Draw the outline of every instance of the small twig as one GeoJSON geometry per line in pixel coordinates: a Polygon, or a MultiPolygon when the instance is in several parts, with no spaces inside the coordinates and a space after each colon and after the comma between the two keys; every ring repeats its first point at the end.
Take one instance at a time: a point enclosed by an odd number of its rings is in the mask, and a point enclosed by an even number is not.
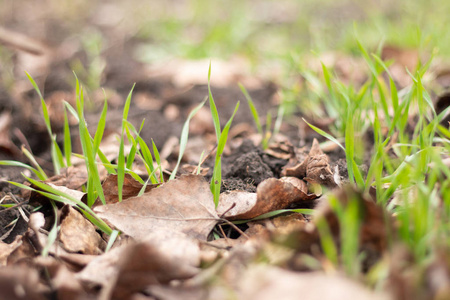
{"type": "Polygon", "coordinates": [[[220,231],[224,238],[224,239],[228,241],[228,237],[227,236],[223,230],[222,226],[220,225],[218,225],[220,231]]]}
{"type": "Polygon", "coordinates": [[[49,48],[46,45],[39,41],[16,31],[14,31],[1,27],[0,28],[0,43],[22,51],[24,51],[34,55],[43,55],[49,52],[49,48]]]}
{"type": "Polygon", "coordinates": [[[226,211],[219,216],[221,220],[222,219],[223,219],[225,214],[227,213],[236,206],[236,205],[235,201],[226,211]]]}
{"type": "Polygon", "coordinates": [[[246,234],[233,223],[226,219],[222,218],[220,218],[220,221],[227,223],[229,225],[243,236],[247,238],[248,239],[250,239],[250,237],[246,234]]]}

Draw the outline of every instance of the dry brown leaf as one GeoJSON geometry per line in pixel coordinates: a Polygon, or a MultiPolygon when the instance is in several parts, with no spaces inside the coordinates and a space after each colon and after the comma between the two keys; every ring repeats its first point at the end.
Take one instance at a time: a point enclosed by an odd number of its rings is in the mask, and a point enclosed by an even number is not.
{"type": "Polygon", "coordinates": [[[62,209],[61,221],[61,225],[59,233],[59,238],[62,244],[62,247],[67,251],[73,253],[81,253],[91,255],[101,254],[106,245],[104,241],[96,231],[96,229],[93,224],[88,221],[84,216],[69,205],[65,205],[62,209]]]}
{"type": "Polygon", "coordinates": [[[287,140],[285,142],[284,140],[279,142],[273,143],[269,145],[268,149],[265,150],[265,154],[266,153],[276,158],[287,160],[291,159],[291,158],[295,157],[294,148],[292,144],[287,140]]]}
{"type": "Polygon", "coordinates": [[[0,114],[0,150],[5,153],[9,153],[15,155],[20,155],[20,153],[18,149],[14,144],[12,141],[10,134],[10,126],[12,121],[12,117],[10,112],[5,111],[0,114]]]}
{"type": "Polygon", "coordinates": [[[145,240],[149,233],[160,230],[165,231],[181,232],[191,237],[206,240],[210,232],[217,222],[218,217],[214,207],[213,197],[211,193],[209,185],[202,176],[194,175],[184,175],[180,179],[172,180],[149,192],[139,197],[133,197],[125,200],[119,203],[95,207],[94,211],[102,218],[124,233],[138,240],[145,240]]]}
{"type": "Polygon", "coordinates": [[[36,258],[33,262],[35,265],[45,270],[45,273],[51,281],[51,285],[52,289],[56,294],[58,299],[70,300],[89,299],[86,293],[79,280],[75,277],[74,273],[68,270],[66,266],[59,261],[54,258],[50,257],[43,257],[41,256],[36,258]]]}
{"type": "Polygon", "coordinates": [[[221,217],[229,218],[237,215],[242,214],[248,211],[253,207],[254,207],[257,201],[257,194],[249,192],[236,190],[234,191],[228,191],[220,194],[218,206],[216,210],[221,217]]]}
{"type": "Polygon", "coordinates": [[[28,300],[41,300],[48,299],[43,294],[42,287],[39,282],[39,275],[37,270],[24,266],[15,266],[11,267],[0,268],[0,299],[17,300],[27,299],[28,300]]]}
{"type": "Polygon", "coordinates": [[[197,269],[191,267],[185,264],[181,261],[172,259],[163,252],[159,251],[157,247],[150,243],[139,243],[128,246],[126,250],[122,255],[118,264],[118,274],[115,282],[111,282],[113,287],[112,292],[113,299],[128,299],[132,294],[144,290],[147,286],[155,284],[165,284],[175,279],[186,279],[192,277],[198,272],[197,269]]]}
{"type": "Polygon", "coordinates": [[[73,272],[78,272],[82,270],[84,268],[91,262],[99,256],[97,255],[92,255],[73,253],[61,253],[63,254],[59,254],[58,259],[65,263],[65,264],[69,269],[75,271],[73,272]]]}
{"type": "Polygon", "coordinates": [[[77,273],[75,277],[83,282],[87,286],[91,287],[96,286],[104,286],[116,278],[118,270],[117,265],[120,258],[122,257],[127,245],[122,245],[122,246],[114,248],[107,252],[103,254],[98,256],[88,263],[87,265],[81,272],[77,273]]]}
{"type": "Polygon", "coordinates": [[[10,244],[5,243],[2,241],[0,241],[0,266],[5,266],[7,262],[9,255],[19,247],[21,243],[21,236],[17,236],[15,240],[10,244]]]}
{"type": "MultiPolygon", "coordinates": [[[[102,186],[104,192],[106,204],[112,204],[118,202],[118,194],[117,175],[110,174],[103,183],[102,186]]],[[[122,199],[124,200],[138,195],[143,186],[142,184],[137,181],[129,174],[125,174],[123,185],[122,194],[122,199]]],[[[145,187],[145,192],[147,192],[154,188],[160,184],[150,184],[145,187]]]]}
{"type": "MultiPolygon", "coordinates": [[[[244,219],[251,219],[260,215],[273,211],[286,208],[294,204],[298,206],[310,207],[314,200],[318,197],[313,194],[308,194],[303,190],[299,189],[291,183],[281,179],[269,178],[258,185],[257,190],[257,200],[254,206],[245,205],[248,209],[248,210],[232,216],[232,215],[227,216],[227,219],[233,220],[244,219]]],[[[241,203],[236,203],[237,207],[241,203]]],[[[243,209],[238,210],[243,211],[243,209]]]]}
{"type": "Polygon", "coordinates": [[[38,254],[35,248],[32,243],[28,237],[28,232],[23,236],[17,236],[19,237],[15,238],[19,240],[19,247],[16,248],[7,258],[7,265],[12,265],[22,261],[24,261],[34,257],[38,254]]]}
{"type": "Polygon", "coordinates": [[[85,165],[76,166],[71,166],[67,168],[61,170],[62,174],[53,176],[46,181],[46,183],[51,183],[57,186],[63,186],[69,189],[78,190],[87,182],[88,176],[85,165]]]}
{"type": "Polygon", "coordinates": [[[151,238],[147,241],[138,243],[129,243],[115,248],[91,261],[82,271],[76,274],[76,278],[81,281],[88,287],[103,286],[100,299],[110,299],[113,292],[121,299],[143,289],[149,284],[162,283],[166,283],[173,279],[181,279],[188,278],[196,274],[198,270],[195,265],[199,263],[199,248],[197,243],[191,239],[187,238],[181,234],[177,237],[167,235],[156,239],[151,238]]]}
{"type": "Polygon", "coordinates": [[[388,295],[381,293],[376,293],[372,291],[360,284],[344,277],[327,275],[323,273],[301,273],[284,270],[280,268],[266,265],[251,266],[244,274],[239,277],[239,292],[238,299],[246,299],[271,300],[276,299],[291,300],[298,299],[319,300],[328,299],[339,300],[356,299],[379,300],[386,300],[391,299],[388,295]]]}

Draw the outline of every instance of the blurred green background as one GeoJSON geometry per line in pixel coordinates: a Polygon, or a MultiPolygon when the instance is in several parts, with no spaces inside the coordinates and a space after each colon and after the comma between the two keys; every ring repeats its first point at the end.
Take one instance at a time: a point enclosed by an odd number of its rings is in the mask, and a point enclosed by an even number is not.
{"type": "Polygon", "coordinates": [[[100,52],[123,39],[133,38],[136,43],[132,55],[141,61],[154,62],[173,57],[182,57],[191,59],[208,58],[228,58],[234,55],[244,56],[256,65],[272,59],[282,59],[293,53],[336,51],[356,53],[355,32],[366,47],[375,49],[380,42],[406,48],[429,49],[437,47],[443,56],[450,55],[450,43],[448,14],[450,10],[450,1],[436,0],[393,0],[342,1],[324,0],[282,1],[221,0],[153,1],[47,0],[33,1],[1,0],[0,5],[0,25],[43,40],[55,45],[69,39],[81,40],[85,48],[94,47],[100,52]]]}

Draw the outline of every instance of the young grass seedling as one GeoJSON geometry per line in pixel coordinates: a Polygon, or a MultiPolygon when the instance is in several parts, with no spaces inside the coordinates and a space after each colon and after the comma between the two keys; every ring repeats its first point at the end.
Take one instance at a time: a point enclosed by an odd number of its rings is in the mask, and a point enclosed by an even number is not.
{"type": "Polygon", "coordinates": [[[29,80],[38,94],[40,98],[42,111],[47,130],[49,135],[51,139],[51,155],[55,173],[58,174],[60,173],[60,169],[65,166],[65,165],[62,153],[56,140],[56,134],[53,134],[51,127],[49,115],[47,107],[44,99],[40,90],[38,86],[34,80],[29,73],[25,72],[29,80]]]}
{"type": "Polygon", "coordinates": [[[178,168],[185,151],[188,139],[189,131],[189,123],[193,116],[202,108],[205,103],[207,99],[205,98],[201,103],[192,110],[184,124],[183,127],[180,140],[180,147],[179,154],[176,166],[175,167],[170,176],[169,180],[171,180],[175,178],[178,168]]]}
{"type": "Polygon", "coordinates": [[[214,202],[216,207],[218,206],[221,184],[222,180],[221,171],[221,158],[228,136],[228,132],[231,126],[232,121],[239,107],[239,102],[237,103],[232,115],[226,124],[222,132],[221,133],[220,122],[218,112],[215,104],[211,90],[210,84],[211,72],[211,62],[209,66],[208,77],[208,86],[209,102],[216,134],[218,147],[217,145],[213,175],[211,181],[210,187],[214,197],[214,202]]]}
{"type": "Polygon", "coordinates": [[[124,180],[125,172],[125,163],[124,146],[125,122],[127,119],[130,106],[132,93],[135,86],[134,84],[133,86],[129,93],[124,106],[123,113],[122,126],[120,142],[118,161],[117,175],[118,187],[119,202],[123,201],[122,200],[122,192],[124,180]]]}

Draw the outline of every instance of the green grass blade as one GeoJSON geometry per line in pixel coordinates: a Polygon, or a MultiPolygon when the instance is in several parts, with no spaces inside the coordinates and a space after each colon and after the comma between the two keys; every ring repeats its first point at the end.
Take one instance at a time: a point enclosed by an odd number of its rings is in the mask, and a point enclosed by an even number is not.
{"type": "Polygon", "coordinates": [[[128,115],[131,102],[131,100],[132,94],[136,84],[133,84],[133,85],[128,95],[124,106],[123,113],[123,120],[127,120],[128,115]]]}
{"type": "Polygon", "coordinates": [[[156,177],[154,173],[155,167],[154,169],[153,163],[154,163],[152,155],[147,145],[143,139],[139,137],[137,138],[143,158],[143,159],[150,172],[149,173],[149,174],[152,184],[158,183],[157,177],[156,177]]]}
{"type": "Polygon", "coordinates": [[[317,227],[320,237],[320,242],[323,250],[326,257],[334,266],[338,266],[338,251],[333,239],[329,226],[327,222],[323,217],[316,222],[317,227]]]}
{"type": "Polygon", "coordinates": [[[124,130],[122,130],[122,132],[120,142],[118,160],[117,175],[118,201],[121,202],[122,200],[122,192],[125,174],[125,165],[124,144],[124,139],[123,134],[124,136],[124,130]]]}
{"type": "Polygon", "coordinates": [[[262,136],[263,134],[263,130],[260,121],[259,115],[253,101],[251,97],[245,88],[241,83],[238,83],[239,86],[246,99],[252,114],[254,120],[257,127],[258,133],[262,136]]]}
{"type": "Polygon", "coordinates": [[[129,93],[126,100],[123,111],[123,115],[122,128],[120,143],[118,161],[117,175],[118,189],[118,199],[120,203],[122,200],[122,194],[125,172],[125,165],[124,142],[124,138],[126,123],[128,115],[131,102],[132,93],[134,89],[135,85],[136,84],[134,84],[129,93]]]}
{"type": "Polygon", "coordinates": [[[133,162],[134,162],[137,149],[137,145],[136,141],[133,137],[127,125],[125,125],[125,129],[128,141],[131,142],[132,146],[129,153],[127,157],[126,166],[127,169],[131,169],[132,167],[133,162]]]}
{"type": "Polygon", "coordinates": [[[55,201],[50,200],[53,209],[54,215],[55,220],[51,230],[50,231],[47,238],[47,242],[45,246],[42,250],[42,255],[43,257],[47,257],[50,249],[55,242],[57,238],[58,228],[58,210],[54,202],[55,201]]]}
{"type": "Polygon", "coordinates": [[[96,131],[94,138],[94,144],[93,148],[95,153],[97,153],[98,150],[102,139],[103,137],[104,131],[106,124],[106,118],[108,105],[107,104],[107,100],[105,99],[103,108],[100,117],[96,131]]]}
{"type": "Polygon", "coordinates": [[[211,90],[210,84],[211,70],[211,61],[209,65],[208,78],[208,91],[210,108],[213,120],[213,122],[216,134],[217,140],[219,142],[221,131],[220,125],[220,121],[216,105],[215,104],[211,90]]]}
{"type": "Polygon", "coordinates": [[[65,166],[64,159],[62,152],[56,140],[56,135],[53,135],[52,137],[51,150],[51,155],[55,173],[59,175],[60,173],[60,169],[64,167],[65,166]]]}
{"type": "Polygon", "coordinates": [[[155,158],[157,164],[160,170],[160,182],[164,182],[164,178],[160,155],[155,143],[154,142],[152,138],[152,145],[153,151],[155,158]]]}
{"type": "Polygon", "coordinates": [[[66,166],[68,167],[72,165],[71,160],[72,151],[71,140],[70,128],[68,120],[67,109],[65,106],[64,109],[64,153],[66,161],[66,166]]]}
{"type": "Polygon", "coordinates": [[[211,181],[211,190],[213,194],[215,206],[217,207],[219,200],[220,191],[221,183],[221,157],[227,141],[228,135],[231,125],[233,119],[239,107],[240,102],[238,102],[232,115],[225,126],[221,134],[220,139],[216,151],[215,164],[213,174],[211,181]]]}
{"type": "Polygon", "coordinates": [[[117,238],[120,234],[120,231],[116,230],[113,230],[108,240],[108,241],[107,245],[105,249],[105,253],[109,251],[113,245],[117,238]]]}
{"type": "Polygon", "coordinates": [[[72,114],[75,119],[76,117],[76,121],[79,122],[80,122],[78,113],[77,112],[68,102],[64,101],[63,102],[63,103],[66,109],[72,114]]]}
{"type": "Polygon", "coordinates": [[[203,101],[192,110],[189,115],[183,126],[183,127],[180,140],[180,147],[179,154],[176,166],[175,165],[174,169],[171,174],[169,180],[171,180],[175,178],[178,168],[185,151],[188,139],[189,131],[189,125],[190,121],[195,114],[202,108],[206,101],[206,99],[203,101]]]}
{"type": "Polygon", "coordinates": [[[345,151],[345,147],[335,138],[329,134],[317,127],[313,125],[308,122],[303,118],[302,118],[304,122],[305,122],[315,131],[319,134],[325,137],[336,144],[343,150],[345,151]]]}
{"type": "Polygon", "coordinates": [[[48,177],[45,172],[38,163],[35,159],[33,155],[24,147],[22,145],[22,151],[24,154],[36,168],[41,175],[40,178],[44,178],[45,181],[46,179],[47,181],[48,177]]]}
{"type": "Polygon", "coordinates": [[[41,92],[38,86],[32,77],[29,73],[25,72],[29,80],[37,93],[38,93],[41,103],[42,112],[47,130],[52,142],[51,145],[51,155],[54,168],[56,174],[59,174],[60,169],[64,166],[64,162],[63,158],[62,153],[56,141],[56,135],[53,134],[51,127],[50,119],[47,107],[45,101],[41,92]]]}
{"type": "Polygon", "coordinates": [[[104,232],[109,235],[112,233],[112,229],[101,219],[91,210],[91,208],[81,201],[77,199],[72,196],[58,190],[46,184],[33,179],[23,175],[25,179],[40,189],[40,191],[26,185],[14,182],[8,181],[10,183],[21,188],[37,192],[53,200],[67,204],[76,205],[82,211],[85,216],[89,216],[89,220],[100,229],[104,232]]]}
{"type": "Polygon", "coordinates": [[[12,166],[17,167],[25,168],[33,172],[40,180],[44,181],[48,179],[46,175],[39,172],[39,171],[32,167],[26,164],[20,162],[8,160],[0,160],[0,165],[12,166]]]}

